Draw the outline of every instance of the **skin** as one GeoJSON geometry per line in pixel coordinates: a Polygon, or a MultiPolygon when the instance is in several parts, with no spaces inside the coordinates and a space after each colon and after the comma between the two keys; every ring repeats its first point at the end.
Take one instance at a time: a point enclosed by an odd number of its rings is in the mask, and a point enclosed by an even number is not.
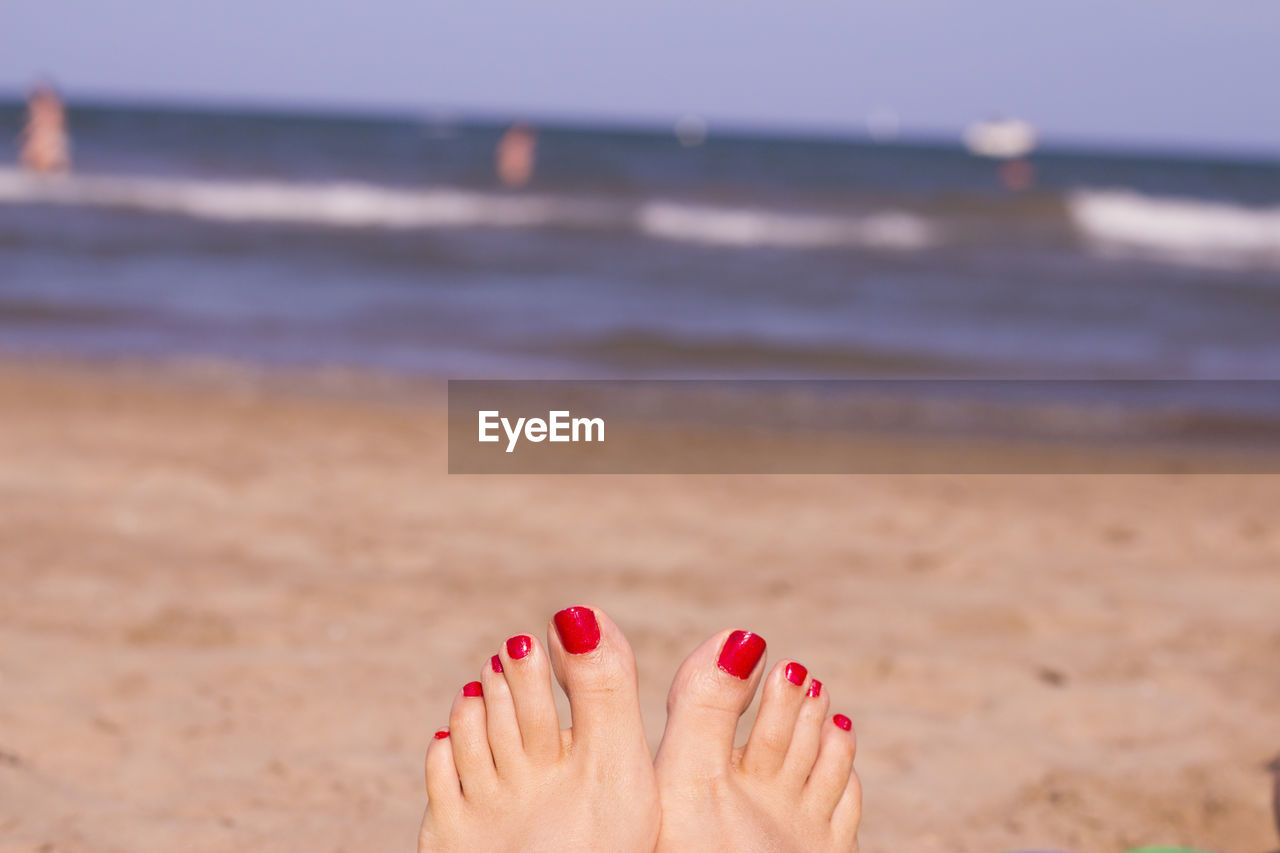
{"type": "Polygon", "coordinates": [[[419,853],[456,851],[524,851],[650,853],[654,851],[856,851],[861,791],[852,769],[855,737],[829,720],[826,692],[809,697],[810,678],[793,685],[786,677],[785,660],[766,676],[760,715],[745,748],[733,749],[733,730],[766,671],[763,658],[744,680],[718,669],[716,657],[729,631],[718,634],[699,647],[681,667],[669,696],[669,722],[656,765],[651,762],[640,719],[635,659],[622,632],[603,612],[592,608],[600,627],[600,645],[585,654],[570,654],[552,626],[545,645],[534,640],[528,655],[514,660],[505,646],[498,654],[501,673],[486,662],[480,677],[483,696],[456,694],[446,736],[433,739],[425,759],[429,802],[420,833],[419,853]],[[569,698],[573,727],[560,731],[549,681],[552,671],[569,698]]]}
{"type": "Polygon", "coordinates": [[[1280,756],[1278,756],[1269,764],[1268,769],[1273,773],[1273,815],[1275,822],[1278,836],[1280,833],[1280,756]]]}
{"type": "Polygon", "coordinates": [[[419,853],[502,851],[653,851],[660,821],[655,777],[640,718],[635,660],[626,638],[607,616],[595,610],[601,633],[600,646],[585,654],[570,655],[552,627],[545,647],[534,638],[530,652],[514,661],[505,645],[498,654],[504,672],[498,674],[487,661],[480,677],[484,697],[456,695],[449,721],[449,737],[432,740],[425,761],[429,802],[420,833],[419,853]],[[573,728],[560,731],[550,680],[551,669],[570,699],[573,728]]]}
{"type": "Polygon", "coordinates": [[[658,851],[757,851],[811,853],[856,851],[861,809],[861,787],[853,766],[856,743],[853,732],[840,729],[827,715],[830,699],[825,689],[817,697],[809,696],[810,677],[797,686],[784,677],[788,661],[782,660],[767,673],[762,659],[745,681],[718,669],[716,658],[729,632],[725,631],[708,639],[680,667],[668,696],[668,726],[657,757],[656,769],[664,816],[658,851]],[[760,710],[745,747],[734,749],[734,731],[763,677],[764,685],[760,710]]]}

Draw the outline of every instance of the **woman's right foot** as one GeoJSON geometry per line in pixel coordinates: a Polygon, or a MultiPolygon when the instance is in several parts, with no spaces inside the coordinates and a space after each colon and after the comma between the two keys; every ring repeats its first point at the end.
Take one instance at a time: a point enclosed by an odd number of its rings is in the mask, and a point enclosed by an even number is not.
{"type": "Polygon", "coordinates": [[[850,720],[841,714],[827,720],[829,700],[820,682],[809,679],[804,666],[784,659],[767,674],[759,713],[745,748],[733,748],[738,719],[748,706],[764,671],[764,640],[744,631],[724,631],[707,640],[680,667],[668,697],[668,722],[655,765],[662,808],[662,826],[657,850],[669,853],[692,851],[808,853],[857,851],[862,791],[853,767],[855,740],[850,720]]]}

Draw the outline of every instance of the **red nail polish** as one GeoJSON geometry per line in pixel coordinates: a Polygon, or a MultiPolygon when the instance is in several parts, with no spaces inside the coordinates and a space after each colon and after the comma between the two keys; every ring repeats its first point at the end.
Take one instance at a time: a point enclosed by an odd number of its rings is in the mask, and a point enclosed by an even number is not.
{"type": "Polygon", "coordinates": [[[723,646],[718,659],[718,665],[721,670],[740,679],[747,680],[765,651],[766,641],[758,635],[743,630],[735,630],[729,636],[723,646]]]}
{"type": "Polygon", "coordinates": [[[495,673],[503,673],[504,669],[499,656],[495,654],[492,656],[490,661],[492,670],[495,673]]]}
{"type": "Polygon", "coordinates": [[[434,739],[439,740],[443,739],[448,738],[450,733],[447,729],[443,729],[434,733],[434,739]]]}
{"type": "Polygon", "coordinates": [[[468,697],[481,697],[483,693],[481,682],[473,681],[464,685],[462,689],[463,696],[468,697]]]}
{"type": "Polygon", "coordinates": [[[850,731],[852,727],[852,722],[850,718],[842,714],[836,714],[833,718],[834,724],[839,728],[845,731],[850,731]]]}
{"type": "Polygon", "coordinates": [[[806,695],[812,698],[816,698],[821,695],[822,683],[815,679],[811,683],[806,695]]]}
{"type": "Polygon", "coordinates": [[[593,611],[588,607],[574,606],[563,610],[555,614],[553,621],[561,642],[570,654],[582,654],[592,651],[598,646],[601,636],[600,627],[593,611]]]}
{"type": "Polygon", "coordinates": [[[532,648],[532,638],[526,635],[519,635],[509,638],[506,642],[506,648],[511,659],[518,660],[523,658],[528,655],[532,648]]]}
{"type": "Polygon", "coordinates": [[[789,662],[784,669],[784,674],[787,680],[794,685],[802,685],[807,677],[807,668],[801,664],[794,662],[789,662]]]}

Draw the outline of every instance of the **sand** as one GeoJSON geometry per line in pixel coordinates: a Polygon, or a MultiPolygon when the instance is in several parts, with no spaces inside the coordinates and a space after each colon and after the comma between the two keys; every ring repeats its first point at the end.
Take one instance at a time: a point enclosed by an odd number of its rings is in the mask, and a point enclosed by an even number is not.
{"type": "Polygon", "coordinates": [[[333,377],[260,377],[228,370],[111,368],[9,362],[0,367],[0,851],[411,850],[424,801],[421,754],[457,690],[510,633],[541,631],[557,607],[589,602],[607,609],[630,636],[639,658],[647,733],[657,746],[667,684],[682,655],[715,629],[738,625],[764,634],[771,653],[805,662],[858,725],[865,806],[863,853],[1053,849],[1115,852],[1140,843],[1177,842],[1218,850],[1257,853],[1276,847],[1267,764],[1280,745],[1280,478],[1255,476],[446,477],[439,387],[333,377]]]}

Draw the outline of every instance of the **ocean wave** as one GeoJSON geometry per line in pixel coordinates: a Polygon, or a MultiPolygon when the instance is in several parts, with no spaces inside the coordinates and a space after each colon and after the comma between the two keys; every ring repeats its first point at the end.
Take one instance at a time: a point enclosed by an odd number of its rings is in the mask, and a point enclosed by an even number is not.
{"type": "Polygon", "coordinates": [[[641,207],[638,216],[639,227],[645,234],[662,239],[717,245],[748,247],[811,248],[848,246],[904,250],[925,249],[936,242],[935,228],[923,219],[908,213],[892,211],[856,217],[772,212],[761,209],[715,207],[664,202],[649,202],[641,207]]]}
{"type": "Polygon", "coordinates": [[[1123,190],[1090,190],[1071,193],[1067,206],[1075,226],[1096,248],[1105,253],[1138,255],[1177,262],[1211,266],[1280,268],[1280,208],[1251,208],[1227,203],[1147,196],[1123,190]]]}
{"type": "Polygon", "coordinates": [[[117,208],[231,222],[261,222],[342,227],[428,228],[482,226],[529,227],[566,222],[591,223],[594,218],[577,203],[534,196],[510,197],[451,189],[405,190],[351,182],[316,184],[274,181],[223,181],[145,177],[77,176],[40,177],[12,170],[0,170],[0,203],[38,203],[117,208]]]}
{"type": "Polygon", "coordinates": [[[509,195],[445,188],[404,189],[352,182],[318,183],[83,175],[44,177],[0,168],[0,203],[98,207],[180,215],[207,220],[346,228],[434,229],[459,227],[613,229],[633,230],[653,239],[742,248],[761,247],[791,248],[854,247],[906,250],[924,248],[934,243],[934,230],[924,219],[907,213],[883,212],[857,217],[771,211],[765,209],[704,206],[659,200],[636,203],[550,195],[509,195]]]}
{"type": "MultiPolygon", "coordinates": [[[[975,232],[980,243],[1016,243],[1027,238],[1025,224],[1062,210],[1060,195],[1021,201],[988,199],[896,205],[884,199],[878,209],[844,212],[780,209],[754,205],[731,206],[661,198],[633,199],[553,194],[512,194],[446,187],[409,188],[354,182],[318,182],[97,175],[42,177],[11,169],[0,169],[0,204],[48,204],[166,214],[229,223],[257,223],[347,229],[550,228],[589,231],[609,230],[635,233],[649,239],[725,248],[856,249],[909,252],[954,243],[975,232]]],[[[1280,208],[1253,208],[1227,203],[1145,195],[1125,190],[1076,190],[1065,196],[1067,222],[1050,215],[1048,226],[1075,230],[1099,255],[1148,257],[1166,262],[1238,268],[1280,268],[1280,208]]]]}

